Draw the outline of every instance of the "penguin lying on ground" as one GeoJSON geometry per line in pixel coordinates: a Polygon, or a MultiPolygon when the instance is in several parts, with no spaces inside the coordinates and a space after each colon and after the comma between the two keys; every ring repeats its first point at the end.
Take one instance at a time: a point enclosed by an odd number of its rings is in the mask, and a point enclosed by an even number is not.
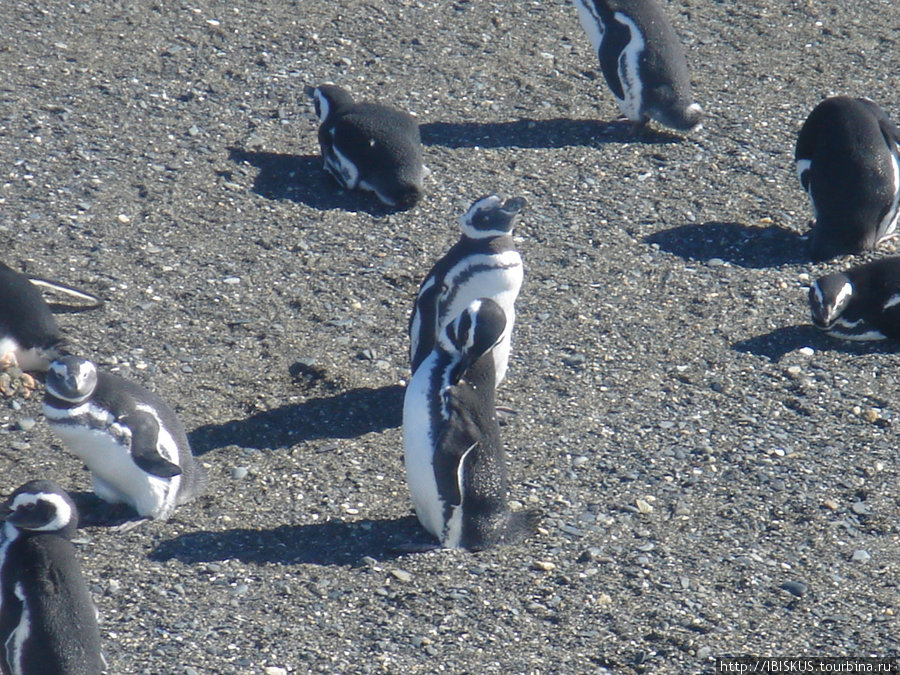
{"type": "Polygon", "coordinates": [[[54,481],[34,480],[17,489],[0,508],[0,519],[6,520],[0,531],[0,647],[0,672],[7,674],[99,675],[107,667],[102,653],[96,612],[71,541],[77,526],[77,509],[69,497],[54,481]]]}
{"type": "MultiPolygon", "coordinates": [[[[52,309],[74,311],[83,311],[100,307],[103,303],[95,296],[58,282],[23,275],[0,261],[0,371],[11,371],[17,375],[27,396],[35,386],[34,380],[26,374],[15,373],[15,369],[22,371],[47,371],[50,361],[64,353],[66,340],[52,313],[52,309]],[[59,304],[52,306],[45,301],[39,287],[70,296],[81,303],[73,305],[59,304]]],[[[14,394],[17,388],[10,375],[0,381],[0,392],[8,396],[14,394]]]]}
{"type": "Polygon", "coordinates": [[[49,425],[71,451],[82,459],[92,473],[95,494],[107,503],[131,505],[141,517],[166,520],[176,507],[203,493],[207,480],[206,470],[192,456],[184,428],[172,409],[159,397],[135,383],[105,372],[99,372],[91,361],[76,356],[65,356],[51,363],[46,380],[46,393],[43,409],[49,425]]]}
{"type": "Polygon", "coordinates": [[[826,275],[816,280],[810,289],[809,300],[813,323],[830,335],[849,340],[863,341],[867,340],[900,339],[900,257],[885,257],[844,271],[826,275]]]}
{"type": "Polygon", "coordinates": [[[665,14],[654,0],[574,0],[581,22],[599,59],[602,72],[623,114],[642,127],[650,118],[665,126],[680,130],[691,130],[699,128],[703,110],[693,99],[689,74],[682,46],[665,14]]]}
{"type": "Polygon", "coordinates": [[[873,100],[859,98],[833,97],[821,102],[811,113],[800,130],[795,150],[796,167],[801,184],[808,194],[816,214],[810,239],[812,259],[821,260],[874,249],[881,242],[895,235],[900,201],[900,167],[898,147],[900,132],[873,100]]]}
{"type": "Polygon", "coordinates": [[[434,348],[414,374],[406,390],[403,415],[404,456],[408,483],[419,522],[446,548],[484,549],[495,545],[515,542],[535,530],[538,516],[535,512],[510,512],[507,503],[507,480],[504,451],[496,418],[495,401],[494,361],[491,352],[501,340],[506,322],[502,308],[491,299],[480,299],[472,302],[440,335],[434,348]]]}
{"type": "Polygon", "coordinates": [[[415,118],[407,113],[385,105],[367,102],[355,103],[349,92],[335,85],[323,85],[313,89],[307,87],[307,92],[313,99],[320,125],[318,136],[325,168],[345,190],[359,189],[375,193],[384,204],[401,209],[409,209],[419,201],[423,194],[423,181],[429,172],[423,163],[423,154],[419,128],[415,118]]]}
{"type": "Polygon", "coordinates": [[[500,305],[506,318],[506,326],[499,343],[493,350],[496,382],[500,383],[506,375],[511,343],[511,335],[515,318],[515,302],[523,282],[523,268],[520,254],[516,251],[512,236],[516,216],[527,203],[521,198],[503,200],[500,196],[494,194],[478,199],[460,219],[462,237],[434,266],[421,284],[409,324],[411,351],[411,369],[413,373],[431,352],[438,336],[473,300],[484,297],[490,298],[500,305]]]}

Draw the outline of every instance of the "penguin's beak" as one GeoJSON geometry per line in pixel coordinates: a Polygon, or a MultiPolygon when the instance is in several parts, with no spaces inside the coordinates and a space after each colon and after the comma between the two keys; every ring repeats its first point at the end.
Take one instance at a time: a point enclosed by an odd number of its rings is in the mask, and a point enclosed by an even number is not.
{"type": "Polygon", "coordinates": [[[314,98],[315,92],[315,88],[308,85],[304,87],[304,94],[311,99],[314,98]]]}
{"type": "Polygon", "coordinates": [[[503,211],[508,214],[513,214],[517,213],[527,205],[527,202],[524,198],[518,197],[509,199],[505,202],[502,208],[503,211]]]}

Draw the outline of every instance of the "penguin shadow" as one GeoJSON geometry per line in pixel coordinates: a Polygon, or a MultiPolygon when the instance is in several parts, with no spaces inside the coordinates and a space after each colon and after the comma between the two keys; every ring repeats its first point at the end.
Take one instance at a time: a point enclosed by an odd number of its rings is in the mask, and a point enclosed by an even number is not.
{"type": "Polygon", "coordinates": [[[162,562],[175,559],[188,564],[219,561],[236,558],[245,563],[308,564],[327,566],[338,565],[360,565],[362,558],[367,556],[376,560],[394,559],[403,554],[399,551],[404,544],[421,538],[422,532],[415,515],[400,518],[368,520],[347,522],[338,518],[321,523],[295,526],[285,525],[268,530],[240,528],[219,532],[201,531],[187,533],[161,543],[149,554],[151,560],[162,562]]]}
{"type": "Polygon", "coordinates": [[[765,268],[810,262],[807,243],[802,236],[791,230],[774,225],[763,227],[731,222],[708,222],[701,224],[687,224],[645,236],[645,243],[658,245],[660,249],[686,259],[704,262],[716,258],[738,266],[750,268],[765,268]]]}
{"type": "Polygon", "coordinates": [[[401,426],[404,388],[396,384],[375,389],[367,388],[354,389],[330,397],[314,398],[300,404],[284,406],[252,415],[248,418],[198,427],[188,434],[191,447],[195,457],[228,445],[265,450],[278,450],[305,441],[326,438],[354,438],[368,433],[401,426]]]}
{"type": "Polygon", "coordinates": [[[900,344],[890,341],[849,341],[829,336],[812,324],[781,327],[771,332],[734,343],[731,348],[736,351],[766,357],[777,363],[787,354],[804,347],[809,347],[817,351],[837,351],[853,355],[888,354],[900,351],[900,344]]]}
{"type": "Polygon", "coordinates": [[[557,119],[539,120],[523,119],[511,122],[479,122],[461,123],[435,122],[420,124],[420,131],[423,144],[457,148],[480,147],[557,148],[594,145],[606,143],[641,142],[648,144],[659,144],[679,142],[684,138],[673,134],[648,128],[637,131],[632,123],[626,120],[607,122],[596,120],[557,119]]]}
{"type": "Polygon", "coordinates": [[[374,216],[383,216],[397,211],[380,202],[376,196],[356,191],[343,190],[323,168],[321,156],[315,155],[297,155],[251,151],[229,146],[229,159],[236,163],[247,163],[259,169],[254,184],[253,191],[264,198],[272,200],[287,200],[305,204],[317,210],[343,210],[353,212],[361,211],[374,216]]]}

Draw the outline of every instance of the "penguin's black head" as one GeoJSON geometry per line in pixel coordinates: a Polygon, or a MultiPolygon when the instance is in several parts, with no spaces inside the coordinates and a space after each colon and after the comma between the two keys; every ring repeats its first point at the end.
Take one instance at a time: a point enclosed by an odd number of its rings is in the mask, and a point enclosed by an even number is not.
{"type": "Polygon", "coordinates": [[[55,482],[48,480],[33,480],[18,488],[0,508],[0,516],[9,524],[20,530],[39,532],[57,532],[69,536],[75,531],[78,521],[77,508],[66,492],[55,482]]]}
{"type": "Polygon", "coordinates": [[[515,218],[526,204],[526,200],[522,198],[512,198],[505,201],[498,194],[492,194],[476,200],[465,214],[460,218],[460,226],[465,236],[474,239],[486,238],[506,235],[511,233],[515,225],[515,218]]]}
{"type": "Polygon", "coordinates": [[[646,111],[647,116],[668,127],[682,131],[696,131],[702,127],[703,112],[701,106],[695,102],[677,100],[673,92],[671,101],[664,101],[662,105],[649,106],[646,111]]]}
{"type": "Polygon", "coordinates": [[[48,371],[45,384],[47,393],[56,398],[72,403],[80,403],[91,397],[97,384],[97,370],[95,365],[90,361],[84,358],[68,354],[52,362],[48,371]]]}
{"type": "Polygon", "coordinates": [[[819,278],[811,287],[809,293],[809,299],[812,321],[818,327],[824,330],[830,329],[844,311],[853,298],[854,288],[848,276],[844,273],[834,273],[819,278]]]}
{"type": "Polygon", "coordinates": [[[304,91],[313,99],[316,115],[320,123],[324,123],[335,111],[353,104],[353,99],[349,92],[342,88],[335,85],[325,84],[315,88],[307,87],[304,91]]]}
{"type": "Polygon", "coordinates": [[[451,353],[458,353],[461,364],[460,372],[464,372],[468,367],[493,348],[500,340],[506,327],[507,320],[503,309],[493,299],[483,298],[471,302],[456,319],[448,325],[439,340],[442,347],[451,353]]]}

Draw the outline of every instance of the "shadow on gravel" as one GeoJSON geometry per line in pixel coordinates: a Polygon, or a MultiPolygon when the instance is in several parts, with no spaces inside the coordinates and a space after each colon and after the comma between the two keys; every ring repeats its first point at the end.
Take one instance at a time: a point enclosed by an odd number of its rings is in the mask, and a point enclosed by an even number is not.
{"type": "Polygon", "coordinates": [[[869,342],[854,342],[831,337],[811,324],[804,324],[779,328],[767,334],[754,337],[734,343],[732,347],[735,351],[767,357],[775,362],[780,361],[786,354],[804,347],[810,347],[817,351],[836,351],[856,355],[887,353],[895,353],[900,349],[900,345],[889,341],[869,342]]]}
{"type": "Polygon", "coordinates": [[[220,561],[236,558],[242,562],[289,564],[304,563],[318,565],[359,565],[364,555],[379,560],[395,559],[401,555],[394,549],[409,542],[422,538],[422,529],[413,515],[403,518],[347,522],[338,519],[318,524],[278,527],[270,530],[234,529],[221,532],[191,532],[161,543],[148,556],[156,562],[176,559],[186,564],[220,561]]]}
{"type": "Polygon", "coordinates": [[[367,388],[354,389],[331,397],[311,399],[301,404],[284,406],[255,414],[245,419],[199,427],[188,434],[193,453],[199,456],[215,449],[230,445],[266,450],[275,450],[291,446],[304,441],[326,438],[350,438],[401,426],[404,388],[398,384],[375,389],[367,388]]]}
{"type": "Polygon", "coordinates": [[[615,142],[642,142],[648,144],[658,144],[679,142],[683,140],[680,136],[650,129],[635,133],[632,124],[627,121],[604,122],[597,120],[576,120],[566,119],[536,120],[524,119],[519,121],[483,123],[478,122],[462,123],[434,122],[419,125],[424,145],[438,145],[450,148],[481,147],[556,148],[615,142]]]}
{"type": "Polygon", "coordinates": [[[255,180],[253,191],[263,197],[273,200],[289,200],[305,204],[318,210],[331,210],[362,211],[374,216],[383,216],[395,211],[380,202],[375,196],[341,189],[331,176],[323,169],[321,157],[317,155],[295,155],[266,152],[257,152],[231,147],[229,157],[234,163],[247,163],[261,170],[255,180]]]}
{"type": "Polygon", "coordinates": [[[754,268],[763,268],[810,262],[806,241],[794,231],[774,225],[766,227],[744,225],[740,223],[707,222],[703,224],[688,224],[665,230],[647,236],[644,241],[649,244],[658,244],[661,249],[687,259],[705,262],[715,258],[743,267],[754,268]]]}

